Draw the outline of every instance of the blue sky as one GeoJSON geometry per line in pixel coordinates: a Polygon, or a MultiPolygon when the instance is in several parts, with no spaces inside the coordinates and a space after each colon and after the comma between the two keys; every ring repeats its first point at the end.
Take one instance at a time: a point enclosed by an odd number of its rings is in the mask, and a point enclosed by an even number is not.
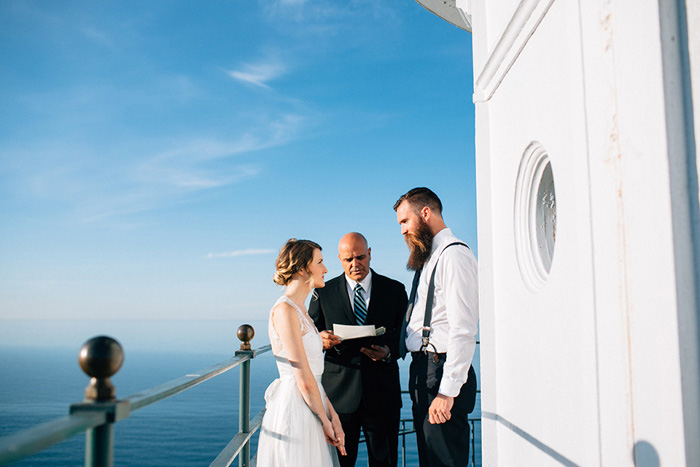
{"type": "Polygon", "coordinates": [[[281,289],[272,282],[276,252],[289,237],[309,238],[322,244],[330,278],[341,272],[336,249],[339,238],[348,231],[362,231],[370,241],[373,269],[411,285],[405,266],[407,252],[392,207],[396,198],[414,186],[429,186],[443,199],[445,220],[457,235],[476,248],[471,35],[445,22],[410,0],[332,2],[304,1],[5,1],[0,2],[0,197],[0,319],[33,318],[78,319],[263,319],[281,289]]]}

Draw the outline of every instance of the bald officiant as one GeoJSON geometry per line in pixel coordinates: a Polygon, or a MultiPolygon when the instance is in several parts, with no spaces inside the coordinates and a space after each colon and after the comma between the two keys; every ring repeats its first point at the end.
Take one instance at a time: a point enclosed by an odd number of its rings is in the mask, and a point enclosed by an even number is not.
{"type": "Polygon", "coordinates": [[[338,246],[338,255],[345,273],[326,282],[325,287],[317,289],[310,302],[309,313],[321,333],[325,352],[325,365],[322,381],[325,391],[339,416],[345,433],[347,456],[339,456],[341,466],[355,466],[361,428],[366,436],[369,466],[396,466],[401,399],[398,364],[400,328],[407,304],[407,294],[402,283],[381,275],[370,269],[371,251],[364,236],[356,231],[342,237],[338,246]],[[351,340],[341,342],[333,332],[333,324],[350,325],[372,325],[385,328],[385,334],[374,338],[361,347],[351,340]]]}

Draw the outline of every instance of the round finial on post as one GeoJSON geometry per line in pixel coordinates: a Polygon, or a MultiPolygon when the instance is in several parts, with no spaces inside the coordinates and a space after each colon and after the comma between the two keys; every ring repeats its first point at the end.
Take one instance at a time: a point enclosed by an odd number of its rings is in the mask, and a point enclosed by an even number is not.
{"type": "Polygon", "coordinates": [[[118,372],[124,360],[123,350],[119,342],[112,338],[107,336],[99,336],[91,339],[84,343],[79,354],[79,362],[81,367],[86,374],[92,378],[84,393],[87,401],[106,401],[115,399],[115,389],[109,378],[118,372]]]}
{"type": "Polygon", "coordinates": [[[254,329],[251,325],[245,324],[239,327],[237,331],[237,337],[242,341],[241,345],[240,350],[251,350],[250,342],[253,338],[255,333],[254,329]]]}

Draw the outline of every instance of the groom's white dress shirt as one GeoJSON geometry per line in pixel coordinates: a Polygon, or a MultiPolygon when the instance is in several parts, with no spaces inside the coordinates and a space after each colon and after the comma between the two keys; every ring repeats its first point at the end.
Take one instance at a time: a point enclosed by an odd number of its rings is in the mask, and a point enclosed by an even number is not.
{"type": "Polygon", "coordinates": [[[421,274],[411,317],[407,327],[406,344],[408,351],[415,352],[420,350],[422,342],[422,331],[426,305],[426,299],[430,277],[437,262],[437,269],[435,277],[435,291],[432,309],[430,342],[435,348],[429,347],[429,351],[446,354],[446,359],[438,393],[455,398],[459,393],[461,386],[466,382],[476,347],[476,336],[478,329],[478,288],[477,261],[471,250],[462,245],[455,245],[443,251],[450,243],[461,241],[452,234],[451,229],[445,228],[436,234],[433,240],[432,251],[428,261],[424,266],[421,274]]]}

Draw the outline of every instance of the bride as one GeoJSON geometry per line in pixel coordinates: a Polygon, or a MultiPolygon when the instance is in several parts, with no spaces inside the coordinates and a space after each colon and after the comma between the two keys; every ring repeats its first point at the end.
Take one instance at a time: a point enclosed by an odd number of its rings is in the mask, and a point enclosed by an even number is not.
{"type": "Polygon", "coordinates": [[[320,246],[312,241],[291,239],[282,248],[276,262],[275,283],[286,286],[285,294],[277,300],[270,313],[268,330],[280,377],[269,386],[265,394],[266,412],[263,419],[258,446],[257,465],[262,467],[273,466],[339,466],[335,446],[345,456],[344,435],[338,416],[327,397],[320,381],[324,366],[322,340],[307,312],[304,304],[309,293],[316,287],[324,287],[324,275],[327,271],[324,265],[320,246]]]}

